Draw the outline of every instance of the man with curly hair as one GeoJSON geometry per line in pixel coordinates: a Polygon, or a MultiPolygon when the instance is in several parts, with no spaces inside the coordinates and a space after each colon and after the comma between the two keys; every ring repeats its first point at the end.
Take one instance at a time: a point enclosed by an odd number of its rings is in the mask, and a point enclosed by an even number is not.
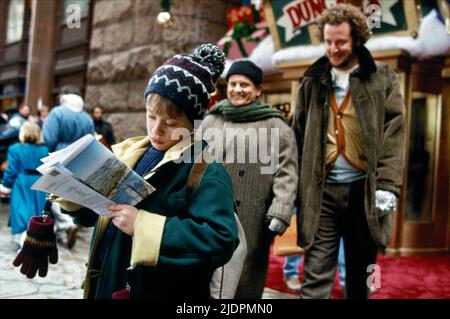
{"type": "Polygon", "coordinates": [[[304,280],[301,293],[301,298],[329,298],[333,288],[340,236],[344,239],[346,266],[346,292],[348,298],[367,298],[371,287],[369,266],[375,264],[377,251],[386,247],[390,238],[392,216],[401,187],[403,170],[404,106],[397,76],[386,64],[375,61],[364,45],[371,35],[366,18],[358,8],[348,4],[339,4],[326,10],[319,19],[319,32],[325,44],[326,55],[320,58],[306,71],[299,89],[293,123],[297,139],[300,169],[298,207],[299,245],[305,248],[304,280]]]}

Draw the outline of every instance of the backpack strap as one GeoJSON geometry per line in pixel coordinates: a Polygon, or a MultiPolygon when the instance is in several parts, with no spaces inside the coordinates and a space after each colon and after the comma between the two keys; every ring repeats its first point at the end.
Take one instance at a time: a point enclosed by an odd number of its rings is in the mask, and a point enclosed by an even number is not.
{"type": "Polygon", "coordinates": [[[191,193],[192,193],[199,183],[210,162],[212,162],[213,157],[212,156],[208,150],[204,150],[198,157],[195,161],[191,169],[187,179],[186,186],[187,190],[191,193]]]}
{"type": "MultiPolygon", "coordinates": [[[[188,176],[186,183],[186,187],[190,195],[198,185],[202,177],[208,166],[208,164],[212,162],[214,158],[208,150],[204,150],[198,157],[192,167],[188,176]]],[[[237,215],[238,211],[235,202],[233,201],[234,210],[237,215]]]]}
{"type": "MultiPolygon", "coordinates": [[[[195,161],[191,169],[187,179],[186,185],[187,191],[191,194],[198,185],[207,168],[209,163],[212,156],[206,149],[198,157],[195,161]]],[[[220,282],[220,290],[219,294],[221,299],[222,295],[223,279],[224,268],[221,267],[222,272],[220,282]]]]}

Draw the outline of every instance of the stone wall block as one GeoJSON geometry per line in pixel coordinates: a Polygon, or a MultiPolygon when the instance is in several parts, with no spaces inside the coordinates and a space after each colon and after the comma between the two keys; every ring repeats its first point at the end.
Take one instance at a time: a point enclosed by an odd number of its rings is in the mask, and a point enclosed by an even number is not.
{"type": "Polygon", "coordinates": [[[129,94],[129,82],[123,82],[119,83],[111,83],[103,84],[100,89],[100,99],[99,104],[104,108],[106,112],[126,112],[128,109],[128,103],[127,105],[129,94]]]}
{"type": "Polygon", "coordinates": [[[117,51],[121,49],[129,49],[131,45],[133,36],[133,30],[134,22],[131,20],[117,24],[113,24],[108,26],[104,28],[104,46],[102,52],[104,53],[109,52],[113,52],[117,51]]]}
{"type": "Polygon", "coordinates": [[[86,88],[86,102],[87,106],[100,105],[105,109],[105,118],[112,123],[119,141],[129,137],[146,134],[145,123],[145,106],[143,94],[151,74],[169,58],[176,54],[191,52],[198,44],[206,42],[215,42],[226,33],[226,9],[231,4],[226,0],[178,0],[172,1],[171,11],[174,17],[174,26],[168,29],[160,27],[156,22],[157,13],[161,12],[160,0],[96,0],[94,10],[90,52],[87,75],[88,79],[88,84],[86,88]]]}
{"type": "Polygon", "coordinates": [[[162,28],[158,25],[156,21],[156,17],[154,18],[147,16],[139,16],[134,21],[135,25],[134,30],[134,44],[137,46],[153,43],[157,43],[161,42],[162,38],[162,28]]]}
{"type": "Polygon", "coordinates": [[[129,59],[130,55],[128,51],[124,51],[126,52],[121,52],[113,54],[113,56],[112,63],[110,67],[113,71],[112,72],[113,74],[110,80],[114,82],[117,82],[125,80],[132,78],[131,72],[132,74],[133,67],[130,63],[129,59]]]}
{"type": "Polygon", "coordinates": [[[100,86],[91,84],[87,86],[85,96],[85,105],[86,109],[89,109],[99,104],[101,94],[100,90],[100,86]]]}
{"type": "Polygon", "coordinates": [[[108,115],[105,117],[107,121],[109,121],[113,127],[117,142],[123,141],[125,139],[131,137],[147,135],[146,130],[146,119],[145,112],[139,112],[135,113],[131,112],[121,112],[108,115]]]}
{"type": "Polygon", "coordinates": [[[102,55],[90,60],[88,66],[88,78],[91,83],[100,83],[107,82],[111,81],[114,71],[112,64],[113,59],[111,53],[106,55],[102,55]]]}
{"type": "Polygon", "coordinates": [[[156,19],[157,14],[162,11],[160,4],[160,0],[135,0],[136,4],[135,5],[135,13],[147,17],[147,19],[151,19],[154,15],[154,19],[156,19]]]}
{"type": "Polygon", "coordinates": [[[98,52],[100,52],[103,46],[103,42],[104,36],[103,28],[99,27],[97,28],[93,28],[91,38],[90,44],[90,48],[91,54],[95,56],[98,52]]]}
{"type": "Polygon", "coordinates": [[[141,112],[145,110],[144,92],[146,88],[148,83],[148,79],[143,79],[139,81],[134,81],[130,83],[130,86],[128,100],[128,107],[130,111],[136,111],[141,112]]]}
{"type": "Polygon", "coordinates": [[[96,1],[94,12],[93,26],[105,25],[113,22],[117,22],[128,18],[133,15],[135,3],[133,0],[115,0],[113,1],[109,0],[104,1],[96,1]]]}
{"type": "Polygon", "coordinates": [[[92,23],[93,27],[97,27],[97,26],[105,23],[108,19],[109,18],[108,13],[108,9],[111,5],[111,1],[103,0],[97,0],[95,3],[93,18],[92,23]]]}
{"type": "Polygon", "coordinates": [[[176,1],[172,6],[172,13],[174,17],[174,23],[171,28],[163,29],[162,33],[164,42],[169,46],[180,52],[190,51],[196,44],[207,42],[217,42],[227,31],[225,14],[221,14],[222,18],[213,18],[214,14],[217,10],[216,5],[225,10],[226,4],[221,1],[203,1],[188,0],[184,1],[176,1]]]}
{"type": "Polygon", "coordinates": [[[159,45],[149,45],[146,46],[135,48],[129,51],[130,58],[130,64],[133,68],[133,73],[132,75],[134,79],[140,79],[142,78],[147,79],[159,66],[163,64],[166,59],[164,55],[163,56],[163,51],[159,45]]]}

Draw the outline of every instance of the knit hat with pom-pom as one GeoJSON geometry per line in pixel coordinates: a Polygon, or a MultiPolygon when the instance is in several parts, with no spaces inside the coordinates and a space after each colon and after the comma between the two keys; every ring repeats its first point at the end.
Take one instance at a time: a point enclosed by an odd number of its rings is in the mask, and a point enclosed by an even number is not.
{"type": "Polygon", "coordinates": [[[156,93],[170,100],[183,110],[192,123],[196,119],[202,119],[205,112],[210,101],[210,93],[215,92],[215,83],[223,71],[225,66],[225,55],[218,47],[212,44],[202,44],[195,49],[193,53],[185,55],[176,55],[169,59],[160,67],[156,70],[150,79],[144,94],[145,102],[149,93],[156,93]]]}

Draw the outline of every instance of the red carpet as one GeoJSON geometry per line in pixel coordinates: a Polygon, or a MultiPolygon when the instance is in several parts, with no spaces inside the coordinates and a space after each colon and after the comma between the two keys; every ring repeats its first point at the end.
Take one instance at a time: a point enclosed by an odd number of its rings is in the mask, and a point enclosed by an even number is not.
{"type": "MultiPolygon", "coordinates": [[[[381,287],[370,297],[373,299],[450,299],[450,255],[440,256],[422,256],[400,257],[389,257],[379,254],[377,259],[377,263],[380,267],[381,273],[381,287]]],[[[288,289],[283,282],[283,274],[282,270],[284,261],[284,257],[280,257],[272,254],[271,251],[268,275],[266,286],[272,289],[287,293],[296,294],[288,289]]],[[[335,287],[332,294],[332,299],[341,299],[341,292],[338,282],[338,277],[336,276],[335,283],[335,287]]],[[[303,265],[300,265],[300,280],[302,280],[302,270],[303,265]]]]}

